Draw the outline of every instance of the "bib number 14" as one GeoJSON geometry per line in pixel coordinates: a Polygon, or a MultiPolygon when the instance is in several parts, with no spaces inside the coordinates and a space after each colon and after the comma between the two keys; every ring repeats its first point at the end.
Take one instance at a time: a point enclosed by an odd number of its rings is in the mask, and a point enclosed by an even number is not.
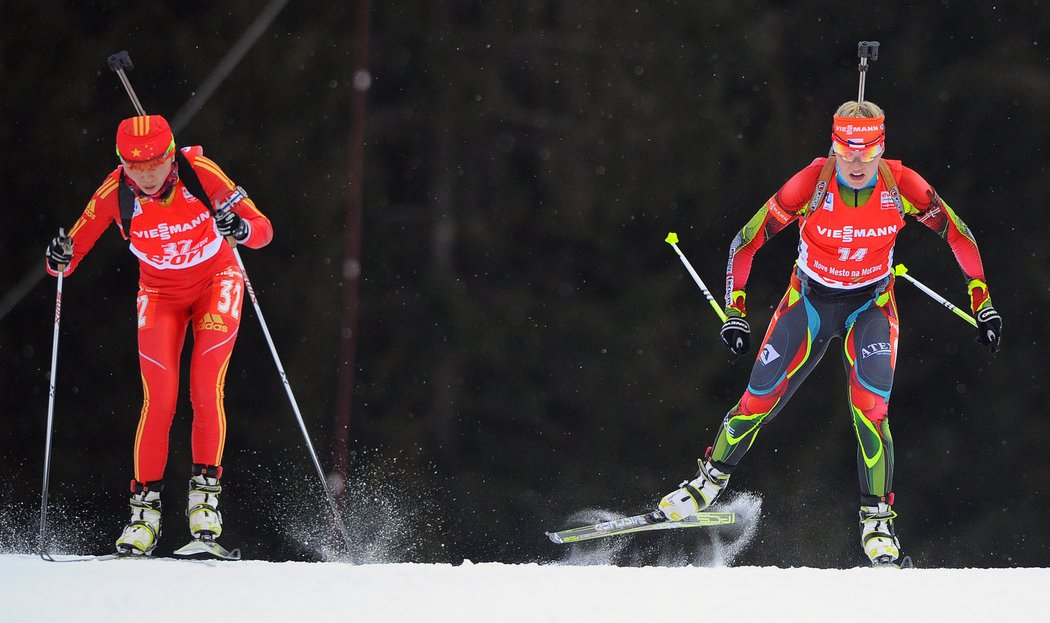
{"type": "Polygon", "coordinates": [[[862,261],[867,254],[868,250],[867,248],[862,248],[854,249],[842,247],[838,249],[839,255],[839,260],[844,262],[847,261],[862,261]]]}

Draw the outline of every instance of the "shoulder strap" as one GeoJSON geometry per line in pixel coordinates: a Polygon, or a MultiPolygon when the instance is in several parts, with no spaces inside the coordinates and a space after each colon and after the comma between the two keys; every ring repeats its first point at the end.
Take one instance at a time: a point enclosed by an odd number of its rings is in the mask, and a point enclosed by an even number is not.
{"type": "Polygon", "coordinates": [[[817,210],[823,201],[827,191],[828,185],[834,172],[835,166],[835,159],[829,155],[820,173],[815,189],[814,193],[808,205],[799,216],[801,217],[805,216],[806,212],[817,210]]]}
{"type": "Polygon", "coordinates": [[[120,217],[120,225],[122,229],[122,233],[126,240],[131,238],[131,221],[133,216],[135,199],[134,193],[125,181],[125,175],[122,168],[119,176],[118,191],[118,197],[120,217]]]}
{"type": "Polygon", "coordinates": [[[183,182],[189,192],[206,206],[214,217],[215,209],[202,184],[198,176],[189,161],[181,150],[176,150],[176,160],[179,164],[179,177],[183,182]]]}
{"type": "Polygon", "coordinates": [[[895,179],[889,166],[885,160],[879,160],[879,173],[883,176],[883,180],[892,199],[902,219],[904,219],[905,211],[898,187],[895,179]]]}
{"type": "MultiPolygon", "coordinates": [[[[176,150],[176,158],[179,168],[179,177],[183,182],[188,191],[205,205],[214,217],[215,211],[214,207],[192,165],[181,150],[176,150]]],[[[120,211],[121,225],[125,239],[129,239],[131,235],[131,222],[134,212],[135,197],[134,193],[125,181],[125,174],[121,169],[118,187],[118,199],[120,211]]]]}

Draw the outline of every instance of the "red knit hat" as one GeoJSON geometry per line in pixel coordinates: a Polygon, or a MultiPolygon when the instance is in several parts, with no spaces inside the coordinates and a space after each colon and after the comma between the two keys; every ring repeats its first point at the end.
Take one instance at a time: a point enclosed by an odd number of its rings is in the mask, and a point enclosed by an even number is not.
{"type": "Polygon", "coordinates": [[[166,120],[160,115],[138,116],[125,119],[119,124],[116,136],[116,152],[119,157],[126,162],[143,162],[167,156],[175,149],[174,137],[166,120]]]}

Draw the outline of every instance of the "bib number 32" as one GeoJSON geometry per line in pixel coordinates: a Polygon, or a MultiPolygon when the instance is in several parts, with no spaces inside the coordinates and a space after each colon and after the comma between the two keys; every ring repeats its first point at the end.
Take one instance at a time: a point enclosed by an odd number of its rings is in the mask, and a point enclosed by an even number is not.
{"type": "Polygon", "coordinates": [[[241,302],[243,289],[243,285],[239,280],[227,279],[220,280],[220,290],[219,299],[216,305],[217,311],[222,314],[229,314],[233,319],[238,319],[241,308],[241,302]]]}

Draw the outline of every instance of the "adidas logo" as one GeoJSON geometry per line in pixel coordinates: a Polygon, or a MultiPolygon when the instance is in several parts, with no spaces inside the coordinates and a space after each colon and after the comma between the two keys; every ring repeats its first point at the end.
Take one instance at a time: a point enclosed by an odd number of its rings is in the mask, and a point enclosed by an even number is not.
{"type": "Polygon", "coordinates": [[[223,322],[222,317],[218,314],[206,313],[201,319],[196,328],[199,331],[218,331],[224,333],[228,332],[228,326],[223,322]]]}

